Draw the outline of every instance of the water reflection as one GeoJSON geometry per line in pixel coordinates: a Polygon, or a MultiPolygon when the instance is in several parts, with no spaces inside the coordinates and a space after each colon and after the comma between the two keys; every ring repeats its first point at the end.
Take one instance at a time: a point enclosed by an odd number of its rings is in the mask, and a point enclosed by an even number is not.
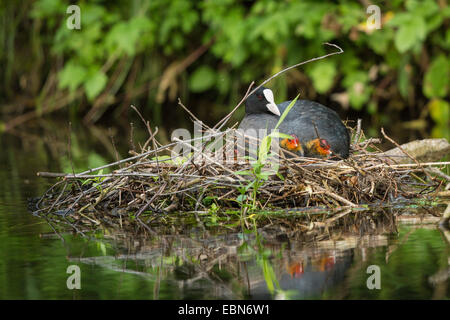
{"type": "MultiPolygon", "coordinates": [[[[85,289],[92,290],[91,286],[98,285],[98,274],[109,274],[110,281],[104,284],[121,298],[156,299],[356,299],[390,299],[419,298],[423,299],[448,297],[448,289],[442,291],[442,283],[448,283],[448,278],[432,285],[423,281],[448,269],[448,246],[443,242],[439,231],[433,225],[416,227],[404,226],[397,230],[361,236],[344,230],[330,230],[330,234],[324,239],[305,242],[299,239],[299,234],[289,234],[278,228],[273,230],[269,228],[231,233],[212,232],[198,230],[177,235],[167,235],[140,237],[117,233],[102,237],[100,232],[94,237],[79,238],[76,246],[71,239],[63,244],[68,252],[68,264],[76,264],[83,268],[85,289]],[[380,266],[382,277],[382,290],[368,290],[366,283],[368,276],[367,267],[374,264],[380,266]],[[131,289],[131,296],[123,296],[123,287],[129,281],[145,286],[148,291],[144,296],[131,289]],[[88,246],[97,247],[96,254],[86,254],[88,246]],[[422,256],[425,248],[428,252],[427,257],[422,256]],[[416,272],[409,274],[411,266],[416,272]],[[80,247],[86,248],[80,253],[80,247]],[[118,280],[123,284],[118,287],[118,280]]],[[[54,234],[47,234],[46,237],[60,238],[54,234]]],[[[81,291],[83,299],[88,297],[81,291]]],[[[63,234],[63,238],[72,238],[63,234]]]]}

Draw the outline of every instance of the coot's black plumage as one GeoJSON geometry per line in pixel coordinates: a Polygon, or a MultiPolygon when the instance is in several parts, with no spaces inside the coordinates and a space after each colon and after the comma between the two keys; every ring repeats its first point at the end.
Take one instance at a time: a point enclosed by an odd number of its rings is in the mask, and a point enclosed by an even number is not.
{"type": "MultiPolygon", "coordinates": [[[[310,141],[318,138],[323,139],[328,143],[333,154],[343,158],[347,158],[349,154],[350,137],[348,131],[336,112],[316,102],[305,100],[297,100],[295,104],[279,127],[280,132],[296,136],[303,145],[310,141]]],[[[239,125],[239,129],[247,130],[248,129],[266,129],[270,130],[274,129],[279,119],[279,114],[282,114],[292,101],[287,101],[277,104],[278,112],[274,111],[274,106],[273,95],[270,89],[262,87],[246,99],[246,115],[239,125]],[[270,111],[268,105],[272,106],[270,111]]],[[[303,148],[305,151],[305,155],[309,156],[307,148],[303,148]]]]}

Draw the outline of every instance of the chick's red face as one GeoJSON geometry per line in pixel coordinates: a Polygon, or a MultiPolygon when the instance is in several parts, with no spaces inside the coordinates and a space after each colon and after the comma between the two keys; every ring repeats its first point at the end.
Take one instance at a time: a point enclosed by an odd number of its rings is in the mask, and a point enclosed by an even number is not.
{"type": "Polygon", "coordinates": [[[320,147],[322,149],[323,153],[331,154],[331,152],[330,148],[331,148],[327,141],[325,139],[321,139],[320,142],[319,148],[320,147]]]}
{"type": "Polygon", "coordinates": [[[326,139],[315,139],[306,143],[306,146],[309,153],[314,156],[315,155],[326,158],[332,154],[331,148],[326,139]]]}
{"type": "Polygon", "coordinates": [[[289,146],[290,144],[293,147],[297,147],[299,144],[300,143],[298,138],[294,135],[292,135],[293,138],[292,139],[288,139],[289,146]]]}
{"type": "Polygon", "coordinates": [[[280,144],[284,148],[291,151],[300,151],[302,148],[299,139],[294,135],[293,134],[291,139],[289,139],[287,138],[282,140],[280,144]]]}

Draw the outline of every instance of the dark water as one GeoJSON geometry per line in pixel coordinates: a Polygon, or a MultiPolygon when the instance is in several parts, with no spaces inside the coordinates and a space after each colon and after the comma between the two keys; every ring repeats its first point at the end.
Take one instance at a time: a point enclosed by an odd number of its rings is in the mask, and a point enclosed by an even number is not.
{"type": "Polygon", "coordinates": [[[283,235],[267,230],[232,232],[188,228],[173,236],[165,230],[145,237],[112,230],[99,230],[82,235],[60,226],[53,225],[44,219],[32,216],[27,209],[27,198],[42,195],[52,182],[35,176],[36,171],[71,171],[71,158],[75,169],[93,167],[115,159],[115,152],[108,140],[101,142],[93,130],[74,127],[71,142],[72,155],[68,157],[67,134],[58,135],[52,131],[25,136],[11,135],[0,135],[0,299],[283,299],[449,299],[450,295],[448,276],[450,248],[442,231],[433,224],[413,225],[400,224],[397,228],[388,228],[383,231],[367,235],[350,234],[334,235],[331,240],[321,239],[311,242],[304,242],[295,235],[283,235]],[[72,265],[79,266],[81,290],[69,290],[67,286],[67,268],[72,265]],[[380,268],[380,289],[368,289],[367,282],[371,274],[367,272],[368,267],[374,265],[380,268]]]}

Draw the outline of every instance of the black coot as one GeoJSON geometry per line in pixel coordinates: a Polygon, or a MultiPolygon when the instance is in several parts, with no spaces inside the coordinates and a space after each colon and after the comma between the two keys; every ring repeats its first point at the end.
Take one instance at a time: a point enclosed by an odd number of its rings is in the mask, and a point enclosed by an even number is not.
{"type": "MultiPolygon", "coordinates": [[[[348,131],[344,125],[336,112],[316,102],[305,100],[297,100],[295,104],[279,127],[279,131],[294,136],[288,143],[280,143],[284,147],[288,146],[291,151],[296,151],[299,155],[303,155],[315,157],[320,157],[329,155],[331,150],[331,155],[336,155],[342,158],[347,158],[349,154],[350,137],[348,131]],[[301,143],[302,148],[297,147],[296,141],[301,143]],[[303,149],[304,152],[298,150],[303,149]]],[[[252,129],[256,130],[265,129],[271,130],[275,128],[280,116],[292,101],[286,101],[278,104],[276,110],[272,90],[262,87],[246,99],[246,115],[239,125],[239,129],[245,130],[252,129]]]]}
{"type": "Polygon", "coordinates": [[[255,130],[268,128],[269,130],[274,128],[281,114],[279,109],[277,105],[275,104],[272,91],[269,89],[261,87],[254,93],[247,98],[245,104],[245,117],[241,122],[239,126],[240,129],[255,129],[255,130]]]}

